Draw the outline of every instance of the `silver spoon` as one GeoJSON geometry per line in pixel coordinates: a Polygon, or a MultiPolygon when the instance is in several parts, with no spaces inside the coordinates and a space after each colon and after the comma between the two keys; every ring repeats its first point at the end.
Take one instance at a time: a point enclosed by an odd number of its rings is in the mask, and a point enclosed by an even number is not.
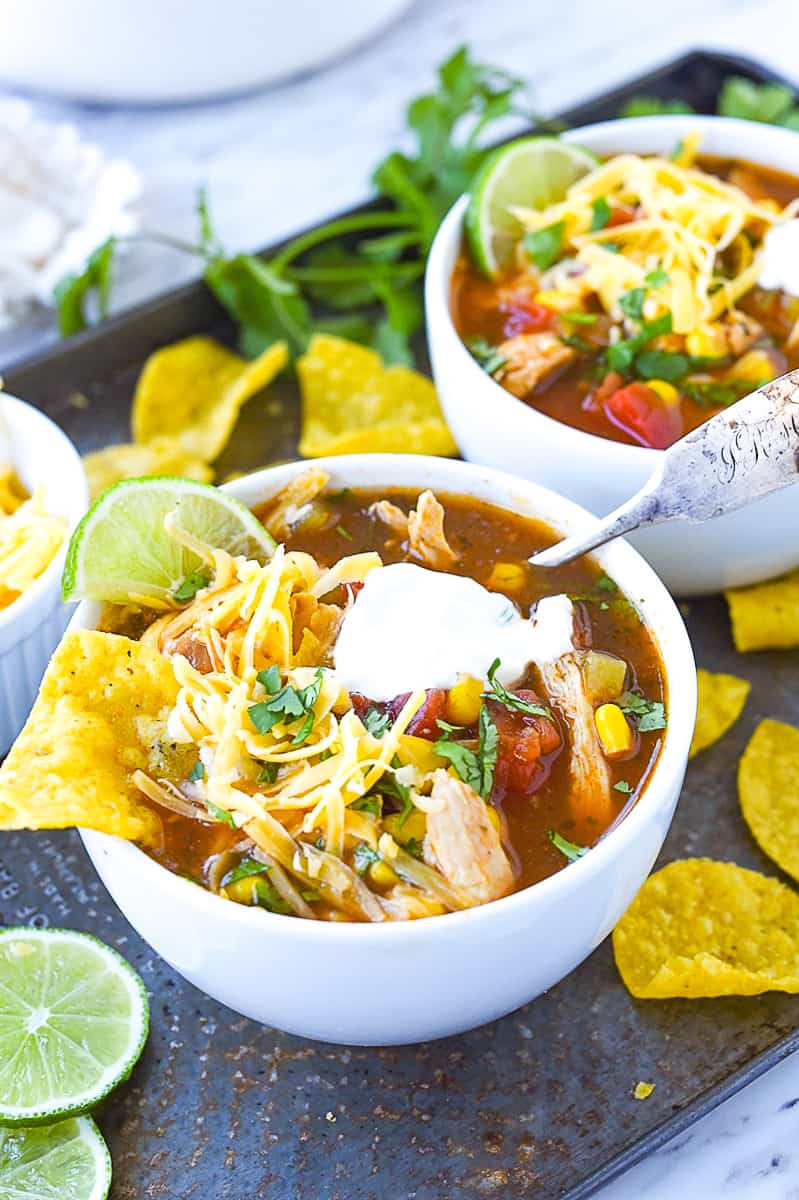
{"type": "Polygon", "coordinates": [[[559,567],[615,538],[641,527],[675,519],[700,522],[733,510],[792,483],[799,479],[799,370],[794,370],[758,389],[705,422],[662,453],[659,464],[641,490],[588,531],[567,538],[530,557],[530,564],[542,567],[559,567]]]}

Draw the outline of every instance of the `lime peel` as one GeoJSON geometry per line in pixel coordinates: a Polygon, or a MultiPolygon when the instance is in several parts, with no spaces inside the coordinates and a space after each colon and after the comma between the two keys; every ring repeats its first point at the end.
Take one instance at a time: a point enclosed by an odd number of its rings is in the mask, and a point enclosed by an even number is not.
{"type": "Polygon", "coordinates": [[[106,1200],[110,1191],[112,1176],[111,1158],[106,1145],[94,1121],[88,1117],[69,1118],[52,1126],[0,1129],[0,1200],[42,1200],[42,1182],[47,1185],[49,1194],[62,1200],[106,1200]]]}

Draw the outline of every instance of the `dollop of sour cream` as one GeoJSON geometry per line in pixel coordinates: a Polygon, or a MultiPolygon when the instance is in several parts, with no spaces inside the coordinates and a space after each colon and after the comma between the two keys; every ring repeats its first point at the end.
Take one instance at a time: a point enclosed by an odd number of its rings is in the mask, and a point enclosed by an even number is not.
{"type": "Polygon", "coordinates": [[[771,227],[764,237],[760,272],[758,279],[759,285],[766,289],[781,289],[794,295],[799,295],[799,219],[793,219],[771,227]]]}
{"type": "Polygon", "coordinates": [[[470,578],[438,572],[405,562],[372,570],[343,621],[334,650],[335,675],[340,685],[380,702],[420,688],[451,688],[462,673],[482,680],[496,657],[502,661],[496,677],[507,686],[520,678],[529,662],[548,663],[573,650],[573,609],[571,600],[563,594],[540,599],[532,620],[523,618],[513,603],[501,593],[491,592],[470,578]]]}

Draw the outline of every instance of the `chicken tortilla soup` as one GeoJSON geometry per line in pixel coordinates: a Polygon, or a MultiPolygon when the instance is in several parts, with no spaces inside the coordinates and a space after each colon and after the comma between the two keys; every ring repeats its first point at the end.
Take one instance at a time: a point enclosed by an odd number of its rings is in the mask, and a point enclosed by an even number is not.
{"type": "MultiPolygon", "coordinates": [[[[164,598],[136,596],[106,607],[100,629],[70,632],[55,656],[28,725],[0,774],[0,819],[5,797],[25,791],[32,758],[48,785],[71,755],[70,778],[58,789],[59,819],[129,836],[165,867],[230,900],[279,913],[323,920],[378,922],[444,914],[497,899],[555,873],[586,853],[638,798],[657,759],[666,718],[666,685],[657,649],[633,602],[589,560],[549,573],[529,566],[528,556],[554,539],[547,526],[471,498],[430,492],[330,490],[324,471],[311,467],[256,513],[274,539],[261,554],[234,554],[203,543],[170,515],[163,523],[174,544],[189,549],[199,565],[164,598]],[[69,794],[83,806],[101,770],[94,808],[65,817],[69,794]],[[98,811],[112,794],[117,798],[114,813],[98,811]],[[88,763],[76,780],[75,755],[88,763]]],[[[54,822],[39,810],[33,825],[54,822]]]]}
{"type": "Polygon", "coordinates": [[[744,162],[696,156],[699,137],[686,136],[669,157],[618,154],[583,174],[561,198],[543,208],[511,206],[517,235],[496,279],[481,273],[466,248],[457,263],[452,284],[452,314],[459,333],[483,369],[512,394],[544,414],[582,431],[620,442],[664,449],[719,411],[799,363],[799,220],[793,219],[799,199],[799,179],[744,162]]]}

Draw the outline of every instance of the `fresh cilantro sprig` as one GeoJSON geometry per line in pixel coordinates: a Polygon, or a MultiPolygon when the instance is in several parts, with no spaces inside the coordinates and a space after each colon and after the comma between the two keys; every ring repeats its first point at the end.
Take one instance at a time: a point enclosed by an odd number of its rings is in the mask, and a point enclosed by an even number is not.
{"type": "Polygon", "coordinates": [[[550,841],[558,851],[559,851],[567,858],[569,862],[573,862],[582,857],[588,853],[589,847],[579,845],[570,841],[555,831],[550,830],[548,836],[550,841]]]}
{"type": "Polygon", "coordinates": [[[489,690],[483,694],[484,698],[494,700],[502,704],[506,708],[520,712],[526,715],[552,718],[551,708],[534,701],[530,701],[507,690],[496,678],[496,673],[501,664],[500,659],[496,658],[488,669],[487,675],[489,683],[489,690]]]}
{"type": "Polygon", "coordinates": [[[312,730],[315,718],[314,709],[323,685],[323,671],[319,667],[311,684],[299,689],[288,683],[278,687],[280,680],[279,670],[274,666],[258,673],[258,680],[269,694],[268,699],[260,701],[248,708],[249,719],[259,734],[267,734],[277,723],[294,724],[302,717],[302,722],[290,744],[295,747],[304,744],[312,730]]]}
{"type": "MultiPolygon", "coordinates": [[[[778,83],[758,83],[740,76],[731,76],[723,84],[717,104],[718,115],[799,129],[799,109],[795,92],[788,86],[778,83]]],[[[683,100],[675,98],[662,99],[654,96],[641,95],[631,98],[619,113],[620,117],[635,117],[676,113],[689,114],[695,111],[692,106],[683,100]]]]}
{"type": "Polygon", "coordinates": [[[492,791],[499,747],[499,737],[497,728],[489,713],[487,706],[482,704],[478,721],[478,747],[476,752],[465,745],[452,739],[450,733],[436,741],[434,748],[437,754],[450,762],[460,778],[477,792],[484,800],[488,800],[492,791]]]}
{"type": "Polygon", "coordinates": [[[618,701],[619,706],[623,712],[636,716],[639,732],[651,732],[665,728],[667,724],[664,703],[657,701],[651,701],[636,693],[628,691],[622,694],[618,701]]]}
{"type": "MultiPolygon", "coordinates": [[[[372,346],[389,362],[412,363],[410,338],[420,328],[423,313],[421,285],[427,254],[441,220],[485,160],[491,127],[511,114],[533,119],[523,104],[524,82],[500,69],[475,61],[466,47],[461,47],[439,67],[435,89],[411,102],[405,114],[412,148],[391,153],[379,163],[372,177],[379,205],[326,223],[294,239],[269,259],[250,254],[226,255],[215,233],[204,194],[197,203],[199,232],[197,245],[184,244],[157,234],[144,235],[202,259],[206,285],[237,324],[241,351],[252,357],[276,340],[286,339],[294,356],[304,351],[313,332],[331,332],[372,346]]],[[[55,292],[60,332],[66,337],[89,326],[94,305],[97,321],[106,316],[117,244],[123,239],[109,239],[89,258],[83,271],[62,279],[55,292]]]]}
{"type": "Polygon", "coordinates": [[[472,355],[487,374],[492,375],[506,365],[507,359],[502,355],[497,347],[492,345],[484,337],[471,337],[466,342],[466,346],[472,355]]]}

